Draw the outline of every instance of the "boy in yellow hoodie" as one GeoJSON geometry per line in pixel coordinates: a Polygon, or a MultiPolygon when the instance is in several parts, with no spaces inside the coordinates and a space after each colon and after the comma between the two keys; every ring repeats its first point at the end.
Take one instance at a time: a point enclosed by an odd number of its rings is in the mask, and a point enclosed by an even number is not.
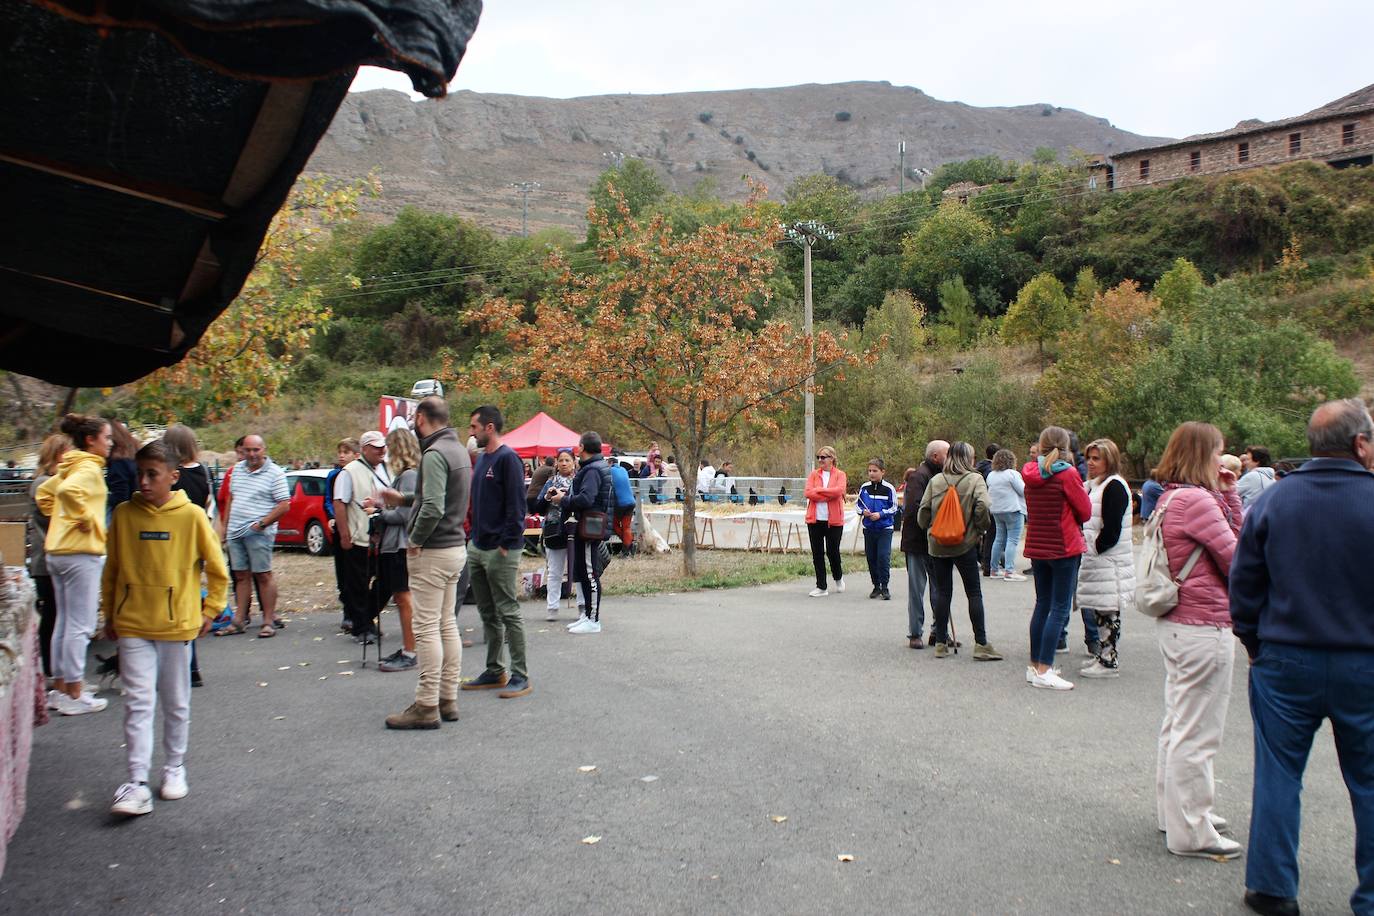
{"type": "Polygon", "coordinates": [[[160,792],[162,799],[182,799],[188,792],[184,760],[189,736],[191,641],[205,634],[226,600],[228,575],[219,542],[204,511],[189,502],[184,492],[170,489],[179,476],[175,454],[160,440],[145,445],[136,455],[139,492],[115,510],[107,544],[108,555],[102,579],[102,607],[107,621],[106,638],[119,640],[120,676],[126,692],[125,731],[130,781],[120,786],[110,811],[119,815],[139,815],[152,812],[152,795],[147,783],[152,756],[155,707],[162,704],[164,759],[160,792]],[[201,598],[201,568],[207,579],[207,595],[201,598]]]}

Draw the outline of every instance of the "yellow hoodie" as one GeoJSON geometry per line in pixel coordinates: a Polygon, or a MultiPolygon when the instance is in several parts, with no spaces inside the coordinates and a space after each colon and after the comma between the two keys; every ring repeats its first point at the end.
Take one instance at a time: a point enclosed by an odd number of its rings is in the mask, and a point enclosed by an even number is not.
{"type": "Polygon", "coordinates": [[[205,618],[213,619],[226,604],[228,576],[221,547],[204,510],[190,503],[184,491],[175,491],[168,502],[157,508],[137,493],[115,509],[102,581],[101,607],[120,637],[176,641],[195,639],[205,618]],[[209,591],[202,600],[200,582],[203,561],[209,591]]]}
{"type": "Polygon", "coordinates": [[[35,497],[39,510],[51,518],[45,542],[46,553],[60,555],[85,554],[101,555],[105,553],[106,531],[105,521],[108,492],[103,473],[105,459],[80,449],[71,449],[64,454],[57,472],[40,486],[35,497]],[[84,521],[85,529],[79,526],[84,521]]]}

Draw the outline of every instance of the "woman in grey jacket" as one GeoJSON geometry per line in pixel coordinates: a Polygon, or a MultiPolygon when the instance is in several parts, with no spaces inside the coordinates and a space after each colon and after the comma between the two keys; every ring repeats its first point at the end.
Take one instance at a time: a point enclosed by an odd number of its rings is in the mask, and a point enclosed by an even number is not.
{"type": "MultiPolygon", "coordinates": [[[[379,663],[379,670],[386,672],[410,670],[417,666],[416,645],[412,624],[413,608],[409,584],[406,551],[406,528],[412,513],[411,507],[381,508],[376,516],[382,524],[378,574],[374,586],[374,607],[383,607],[390,597],[395,599],[402,633],[402,647],[379,663]]],[[[416,490],[421,453],[417,439],[409,429],[397,428],[387,435],[387,462],[393,478],[392,488],[411,498],[416,490]]]]}

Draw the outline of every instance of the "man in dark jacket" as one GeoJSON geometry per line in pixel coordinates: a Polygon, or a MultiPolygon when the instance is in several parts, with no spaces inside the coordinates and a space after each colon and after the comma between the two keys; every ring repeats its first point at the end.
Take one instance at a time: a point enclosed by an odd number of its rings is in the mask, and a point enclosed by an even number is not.
{"type": "MultiPolygon", "coordinates": [[[[991,560],[992,546],[996,534],[995,525],[984,532],[979,544],[979,557],[982,576],[986,578],[991,576],[991,560]]],[[[985,449],[985,458],[977,463],[976,470],[986,481],[992,469],[992,460],[1001,446],[995,443],[989,443],[985,449]]]]}
{"type": "Polygon", "coordinates": [[[1351,797],[1355,824],[1358,886],[1350,901],[1354,914],[1374,914],[1374,733],[1374,615],[1370,611],[1368,567],[1374,536],[1374,423],[1361,400],[1353,399],[1324,403],[1312,414],[1307,431],[1312,459],[1258,496],[1249,506],[1230,571],[1229,590],[1233,630],[1250,655],[1249,694],[1254,730],[1255,763],[1245,901],[1252,910],[1268,914],[1297,914],[1300,799],[1304,771],[1314,736],[1324,719],[1331,720],[1340,768],[1351,797]]]}
{"type": "Polygon", "coordinates": [[[603,530],[608,534],[614,505],[614,487],[611,472],[602,454],[602,442],[598,433],[588,430],[580,439],[580,465],[568,492],[551,491],[547,498],[558,500],[566,513],[576,516],[579,522],[572,539],[572,576],[580,584],[586,612],[568,631],[576,636],[600,633],[599,607],[601,596],[600,576],[601,568],[597,557],[603,538],[585,538],[576,533],[582,530],[584,516],[588,513],[601,513],[603,530]]]}
{"type": "Polygon", "coordinates": [[[924,492],[932,477],[942,470],[950,444],[943,440],[933,440],[927,445],[923,462],[906,477],[903,496],[903,516],[901,538],[901,548],[904,554],[908,583],[909,648],[923,649],[922,632],[925,614],[924,606],[928,572],[928,551],[927,532],[917,524],[916,517],[924,492]]]}

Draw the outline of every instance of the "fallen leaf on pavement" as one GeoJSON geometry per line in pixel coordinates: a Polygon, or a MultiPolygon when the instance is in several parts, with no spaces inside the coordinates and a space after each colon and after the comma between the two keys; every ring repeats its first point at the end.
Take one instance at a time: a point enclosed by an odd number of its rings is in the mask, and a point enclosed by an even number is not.
{"type": "Polygon", "coordinates": [[[772,822],[780,824],[785,822],[788,820],[788,816],[776,815],[770,818],[772,822]]]}
{"type": "Polygon", "coordinates": [[[1115,858],[1111,858],[1107,860],[1109,864],[1116,865],[1120,865],[1121,861],[1115,858]]]}
{"type": "Polygon", "coordinates": [[[299,662],[297,664],[298,667],[309,667],[311,663],[307,661],[299,662]]]}
{"type": "Polygon", "coordinates": [[[339,660],[335,663],[342,665],[349,664],[352,662],[347,659],[343,660],[339,660]]]}
{"type": "Polygon", "coordinates": [[[845,863],[854,861],[854,856],[850,854],[839,854],[837,858],[839,862],[843,862],[845,863]]]}
{"type": "Polygon", "coordinates": [[[584,773],[589,773],[594,771],[598,768],[594,765],[586,765],[578,767],[578,771],[584,773]]]}
{"type": "Polygon", "coordinates": [[[323,587],[325,582],[321,582],[323,581],[315,583],[317,588],[318,587],[323,587]]]}
{"type": "Polygon", "coordinates": [[[326,675],[325,676],[321,676],[320,675],[319,680],[325,680],[329,677],[326,675]]]}
{"type": "Polygon", "coordinates": [[[262,681],[264,682],[258,682],[257,685],[260,688],[268,686],[268,682],[262,681]]]}
{"type": "Polygon", "coordinates": [[[642,776],[640,782],[650,783],[658,780],[658,776],[650,774],[643,777],[642,776]]]}
{"type": "Polygon", "coordinates": [[[289,666],[280,666],[276,669],[280,671],[285,671],[290,670],[291,666],[287,665],[289,666]]]}
{"type": "Polygon", "coordinates": [[[286,716],[276,716],[272,718],[274,721],[278,721],[285,720],[286,716]]]}
{"type": "Polygon", "coordinates": [[[338,673],[341,676],[352,676],[354,672],[352,671],[343,671],[338,673]]]}
{"type": "Polygon", "coordinates": [[[313,638],[313,641],[323,641],[325,637],[318,637],[318,636],[313,638]]]}
{"type": "Polygon", "coordinates": [[[582,838],[581,843],[587,845],[594,845],[600,842],[603,837],[596,835],[592,835],[582,838]]]}

